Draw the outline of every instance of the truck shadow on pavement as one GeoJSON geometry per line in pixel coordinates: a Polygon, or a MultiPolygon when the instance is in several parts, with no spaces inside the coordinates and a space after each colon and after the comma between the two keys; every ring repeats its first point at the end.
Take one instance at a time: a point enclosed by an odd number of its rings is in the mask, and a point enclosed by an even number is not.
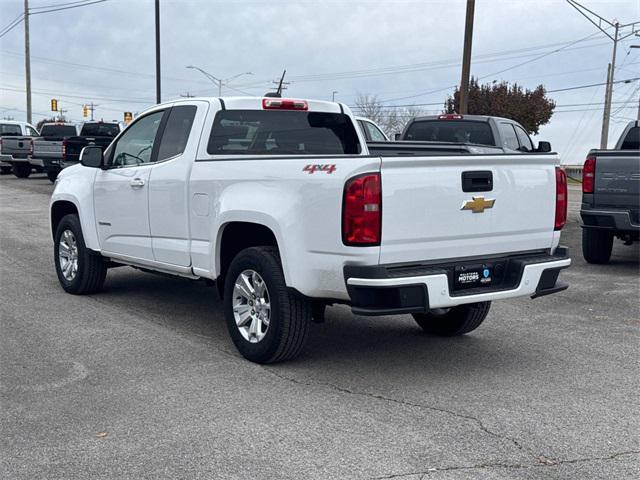
{"type": "MultiPolygon", "coordinates": [[[[505,342],[505,335],[500,329],[502,315],[498,307],[477,331],[461,337],[441,338],[427,335],[415,323],[410,315],[382,317],[362,317],[353,315],[347,306],[328,307],[325,324],[312,323],[306,348],[298,359],[282,364],[309,367],[321,365],[339,369],[352,369],[355,363],[367,368],[367,375],[380,374],[379,365],[401,369],[419,364],[426,370],[453,378],[481,370],[492,369],[504,372],[518,370],[522,364],[530,364],[539,353],[524,336],[520,338],[511,336],[505,342]]],[[[110,271],[104,292],[95,296],[103,302],[126,309],[140,320],[153,322],[181,334],[204,338],[214,350],[221,350],[236,357],[239,362],[246,362],[235,349],[228,334],[223,312],[223,307],[215,288],[207,287],[204,283],[138,272],[125,267],[110,271]]]]}

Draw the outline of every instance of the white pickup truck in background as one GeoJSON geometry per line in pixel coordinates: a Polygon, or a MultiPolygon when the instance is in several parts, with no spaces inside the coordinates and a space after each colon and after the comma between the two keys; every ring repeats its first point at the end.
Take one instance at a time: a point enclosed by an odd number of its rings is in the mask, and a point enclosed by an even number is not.
{"type": "Polygon", "coordinates": [[[204,98],[157,105],[142,114],[104,150],[91,145],[83,150],[80,164],[61,171],[49,205],[55,264],[60,283],[68,293],[85,294],[101,290],[108,268],[123,265],[190,278],[214,280],[223,299],[228,330],[239,351],[249,360],[264,363],[287,360],[301,353],[311,321],[322,321],[325,305],[348,303],[357,315],[411,314],[423,329],[435,335],[460,335],[475,329],[486,317],[492,300],[547,295],[568,288],[557,281],[559,271],[571,264],[567,249],[559,246],[560,232],[565,222],[567,203],[566,179],[556,154],[545,153],[473,155],[465,154],[383,155],[370,150],[348,107],[337,103],[273,98],[204,98]]]}

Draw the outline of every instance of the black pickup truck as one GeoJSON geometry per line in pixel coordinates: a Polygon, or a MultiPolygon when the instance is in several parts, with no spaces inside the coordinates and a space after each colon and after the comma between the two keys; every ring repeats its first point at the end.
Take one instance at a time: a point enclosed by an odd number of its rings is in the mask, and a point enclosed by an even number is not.
{"type": "Polygon", "coordinates": [[[628,124],[613,150],[590,150],[583,167],[581,216],[583,221],[582,244],[584,257],[587,262],[595,264],[607,263],[610,259],[614,237],[620,238],[628,246],[639,240],[640,226],[640,126],[637,120],[628,124]]]}
{"type": "Polygon", "coordinates": [[[104,150],[121,131],[119,123],[115,122],[100,122],[87,122],[82,125],[79,136],[67,138],[65,144],[64,166],[68,166],[79,162],[80,154],[83,148],[89,145],[101,146],[104,150]]]}

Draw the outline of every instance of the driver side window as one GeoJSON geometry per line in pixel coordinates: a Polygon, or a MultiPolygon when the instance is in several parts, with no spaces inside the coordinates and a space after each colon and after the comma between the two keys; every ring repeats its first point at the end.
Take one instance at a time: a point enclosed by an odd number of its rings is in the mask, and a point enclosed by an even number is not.
{"type": "Polygon", "coordinates": [[[111,163],[111,166],[118,167],[144,164],[152,162],[152,155],[157,132],[164,114],[164,110],[147,115],[135,122],[121,137],[116,144],[114,150],[111,163]]]}

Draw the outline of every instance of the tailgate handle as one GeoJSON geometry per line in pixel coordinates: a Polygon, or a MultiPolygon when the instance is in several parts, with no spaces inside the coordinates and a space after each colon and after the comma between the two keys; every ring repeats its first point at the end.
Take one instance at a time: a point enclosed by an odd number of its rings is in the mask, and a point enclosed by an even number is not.
{"type": "Polygon", "coordinates": [[[493,187],[493,178],[492,171],[467,171],[462,173],[462,188],[463,192],[483,192],[492,191],[493,187]]]}

